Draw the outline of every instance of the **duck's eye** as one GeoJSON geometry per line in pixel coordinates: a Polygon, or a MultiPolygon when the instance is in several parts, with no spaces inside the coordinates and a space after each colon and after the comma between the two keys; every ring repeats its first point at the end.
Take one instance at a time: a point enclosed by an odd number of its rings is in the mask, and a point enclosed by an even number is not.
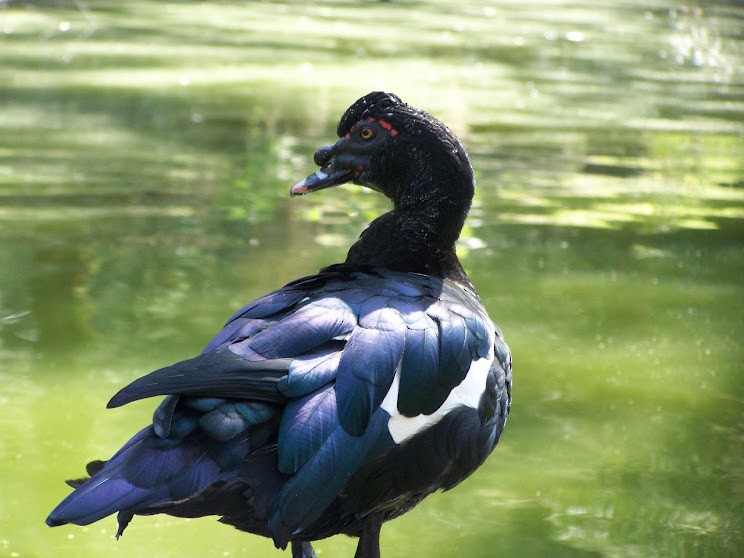
{"type": "Polygon", "coordinates": [[[360,131],[359,134],[362,140],[368,141],[372,139],[375,135],[375,133],[371,128],[367,127],[363,127],[360,131]]]}

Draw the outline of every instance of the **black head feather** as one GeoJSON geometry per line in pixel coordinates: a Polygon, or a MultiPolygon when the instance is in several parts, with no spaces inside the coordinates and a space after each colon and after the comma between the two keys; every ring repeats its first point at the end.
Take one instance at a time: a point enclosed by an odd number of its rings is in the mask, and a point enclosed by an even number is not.
{"type": "Polygon", "coordinates": [[[417,112],[420,112],[406,104],[397,96],[391,93],[376,91],[367,94],[359,99],[348,108],[340,120],[337,129],[337,133],[339,137],[343,137],[359,121],[370,117],[379,118],[391,119],[404,108],[417,112]]]}
{"type": "MultiPolygon", "coordinates": [[[[343,137],[361,120],[372,118],[390,123],[400,135],[395,138],[399,143],[409,143],[418,154],[420,148],[430,153],[430,164],[438,167],[434,173],[446,183],[452,177],[457,176],[456,181],[465,185],[465,197],[472,197],[473,171],[466,151],[457,137],[445,124],[427,113],[404,102],[396,94],[376,91],[361,97],[348,108],[340,120],[337,129],[338,136],[343,137]]],[[[406,149],[400,146],[392,149],[399,158],[406,149]]]]}

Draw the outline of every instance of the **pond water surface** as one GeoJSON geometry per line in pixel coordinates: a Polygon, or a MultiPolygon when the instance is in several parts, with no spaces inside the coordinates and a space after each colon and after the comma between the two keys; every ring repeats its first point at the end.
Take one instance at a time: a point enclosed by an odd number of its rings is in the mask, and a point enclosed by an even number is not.
{"type": "MultiPolygon", "coordinates": [[[[152,415],[153,400],[107,412],[104,404],[121,386],[145,372],[195,354],[242,303],[341,258],[368,221],[388,207],[376,194],[349,186],[290,201],[288,187],[313,170],[312,153],[333,140],[336,120],[350,103],[369,90],[387,89],[444,120],[459,134],[471,155],[479,183],[475,203],[458,251],[490,314],[503,330],[514,354],[514,404],[503,440],[486,465],[452,492],[432,496],[409,514],[383,528],[383,557],[741,556],[744,549],[744,54],[744,6],[739,2],[675,3],[655,1],[572,2],[534,1],[459,2],[429,0],[417,2],[0,2],[0,556],[94,557],[281,556],[270,542],[220,525],[214,519],[136,518],[121,541],[114,541],[114,517],[88,527],[47,528],[42,521],[89,459],[107,458],[152,415]]],[[[355,541],[339,536],[317,544],[319,556],[352,557],[355,541]]]]}

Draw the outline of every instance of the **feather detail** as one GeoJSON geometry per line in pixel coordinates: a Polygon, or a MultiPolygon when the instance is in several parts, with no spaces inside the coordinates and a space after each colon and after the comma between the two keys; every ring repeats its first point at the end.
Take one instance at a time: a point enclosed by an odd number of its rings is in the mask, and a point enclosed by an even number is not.
{"type": "Polygon", "coordinates": [[[258,362],[245,360],[228,349],[222,348],[155,371],[133,382],[118,392],[109,402],[108,407],[114,408],[136,400],[159,395],[195,395],[215,397],[225,397],[250,398],[266,401],[282,401],[286,399],[276,390],[276,382],[287,373],[291,361],[287,359],[266,360],[258,362]]]}

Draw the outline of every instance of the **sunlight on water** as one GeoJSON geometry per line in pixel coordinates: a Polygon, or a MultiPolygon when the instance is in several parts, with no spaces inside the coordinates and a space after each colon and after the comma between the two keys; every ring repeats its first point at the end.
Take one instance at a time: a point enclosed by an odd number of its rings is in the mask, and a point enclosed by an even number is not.
{"type": "MultiPolygon", "coordinates": [[[[196,354],[236,308],[269,290],[342,258],[365,224],[389,206],[376,194],[349,186],[289,201],[289,186],[312,171],[316,147],[333,142],[336,121],[350,102],[371,89],[389,89],[442,119],[462,137],[475,167],[479,191],[457,249],[487,308],[507,336],[515,361],[514,408],[502,442],[486,465],[454,491],[435,496],[382,530],[383,556],[610,556],[737,556],[744,544],[744,390],[741,377],[744,249],[744,8],[737,2],[709,2],[683,6],[628,0],[592,5],[544,0],[453,3],[435,0],[420,3],[174,2],[0,2],[0,404],[0,556],[280,556],[269,541],[238,532],[209,518],[137,517],[122,539],[114,542],[114,517],[87,527],[46,528],[42,520],[68,489],[62,480],[82,476],[86,461],[109,456],[152,415],[153,400],[106,412],[105,403],[124,383],[150,370],[196,354]]],[[[353,556],[355,541],[340,537],[318,543],[318,556],[353,556]]]]}

